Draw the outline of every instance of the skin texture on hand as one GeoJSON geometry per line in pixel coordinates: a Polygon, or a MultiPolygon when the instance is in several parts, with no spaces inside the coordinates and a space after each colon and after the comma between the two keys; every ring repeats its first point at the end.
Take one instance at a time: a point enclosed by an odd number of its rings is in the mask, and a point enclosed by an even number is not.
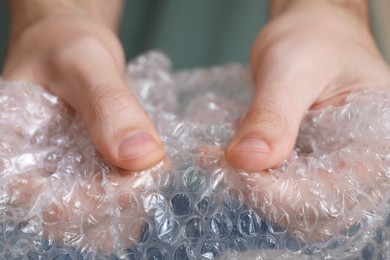
{"type": "Polygon", "coordinates": [[[88,130],[90,137],[98,151],[102,154],[104,158],[114,165],[129,170],[140,170],[148,168],[159,162],[164,156],[163,146],[152,123],[135,98],[128,89],[124,79],[125,64],[123,51],[119,41],[113,31],[116,27],[118,14],[121,5],[117,3],[118,8],[105,7],[109,2],[93,1],[82,1],[81,3],[69,1],[60,1],[56,2],[40,0],[33,3],[42,8],[37,8],[33,5],[20,5],[18,1],[10,1],[12,26],[10,47],[7,57],[3,74],[4,79],[13,80],[23,80],[44,86],[62,99],[80,114],[88,130]]]}
{"type": "Polygon", "coordinates": [[[259,34],[254,44],[251,55],[251,69],[255,84],[255,96],[248,112],[240,125],[237,133],[226,152],[227,159],[233,167],[250,171],[258,171],[278,166],[291,152],[294,147],[300,124],[307,110],[319,108],[328,105],[338,105],[342,103],[345,96],[352,91],[365,88],[382,87],[390,87],[390,73],[389,68],[379,52],[369,29],[366,4],[361,0],[349,1],[308,1],[304,0],[290,1],[271,1],[271,9],[272,19],[264,29],[259,34]]]}

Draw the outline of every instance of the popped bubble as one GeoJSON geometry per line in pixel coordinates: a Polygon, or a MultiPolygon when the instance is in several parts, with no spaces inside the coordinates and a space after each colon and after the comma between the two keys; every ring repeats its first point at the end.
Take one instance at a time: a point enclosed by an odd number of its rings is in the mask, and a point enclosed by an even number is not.
{"type": "Polygon", "coordinates": [[[345,104],[308,112],[301,126],[295,149],[279,169],[272,169],[259,173],[249,173],[230,168],[224,157],[224,149],[234,135],[238,121],[246,112],[251,101],[252,85],[247,69],[241,65],[234,64],[213,68],[171,72],[169,58],[158,52],[151,52],[136,59],[129,64],[127,72],[129,87],[143,106],[157,127],[168,158],[152,168],[141,172],[128,172],[110,165],[101,158],[92,145],[80,117],[70,113],[62,101],[42,88],[25,83],[0,81],[0,259],[84,259],[256,259],[300,259],[385,259],[390,257],[390,191],[390,94],[383,89],[369,90],[352,93],[346,98],[345,104]]]}
{"type": "Polygon", "coordinates": [[[180,193],[172,197],[171,202],[171,206],[172,210],[176,216],[185,216],[190,214],[191,212],[191,199],[186,194],[180,193]]]}

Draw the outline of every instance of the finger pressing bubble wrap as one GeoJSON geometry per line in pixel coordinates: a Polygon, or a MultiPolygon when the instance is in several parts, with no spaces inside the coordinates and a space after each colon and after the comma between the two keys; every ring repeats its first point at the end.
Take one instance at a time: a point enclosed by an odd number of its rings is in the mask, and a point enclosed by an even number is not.
{"type": "Polygon", "coordinates": [[[224,158],[224,149],[234,135],[237,122],[245,113],[252,96],[251,81],[246,69],[239,65],[191,70],[174,73],[170,71],[169,60],[161,53],[151,52],[129,63],[127,74],[129,85],[156,125],[165,146],[167,158],[151,169],[140,172],[128,172],[111,166],[100,157],[89,140],[81,120],[60,100],[40,87],[25,83],[0,81],[0,259],[216,259],[226,257],[230,259],[272,259],[317,258],[340,259],[344,258],[385,259],[390,256],[389,187],[390,183],[390,95],[382,90],[357,92],[349,95],[344,105],[325,108],[307,113],[300,130],[295,149],[279,169],[271,169],[264,172],[251,173],[231,168],[224,158]]]}

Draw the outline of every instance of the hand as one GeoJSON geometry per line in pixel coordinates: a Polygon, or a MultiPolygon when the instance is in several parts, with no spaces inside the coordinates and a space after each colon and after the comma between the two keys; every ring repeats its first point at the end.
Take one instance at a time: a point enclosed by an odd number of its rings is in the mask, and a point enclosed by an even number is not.
{"type": "Polygon", "coordinates": [[[377,182],[379,175],[383,174],[378,162],[373,158],[364,160],[364,168],[352,161],[347,165],[334,165],[335,174],[319,170],[313,170],[304,179],[294,170],[280,174],[276,172],[259,172],[262,170],[279,166],[290,154],[294,146],[301,122],[307,110],[332,105],[336,106],[343,103],[345,96],[352,91],[365,88],[390,87],[390,70],[378,51],[369,29],[366,2],[361,0],[351,1],[317,1],[295,0],[291,1],[277,0],[272,2],[272,18],[270,22],[259,35],[253,47],[251,58],[251,67],[255,85],[255,95],[250,108],[225,154],[228,161],[233,167],[258,172],[247,176],[248,193],[247,197],[259,214],[274,223],[283,230],[289,229],[289,234],[299,241],[301,234],[310,232],[312,240],[325,242],[339,232],[345,232],[360,222],[365,214],[370,214],[375,206],[382,202],[387,187],[377,182]],[[352,167],[353,176],[348,176],[342,167],[352,167]],[[325,194],[323,198],[319,197],[316,191],[325,194]],[[368,166],[373,172],[364,171],[368,166]],[[364,186],[369,192],[362,191],[364,186]]]}
{"type": "Polygon", "coordinates": [[[164,154],[163,146],[153,125],[140,105],[128,89],[124,81],[125,64],[122,48],[114,32],[115,22],[98,12],[91,14],[88,9],[92,6],[95,11],[103,6],[103,12],[109,12],[115,4],[103,4],[99,1],[88,1],[63,5],[59,2],[53,6],[52,1],[37,1],[33,3],[21,1],[10,1],[12,27],[10,49],[6,60],[3,78],[11,80],[25,80],[45,87],[60,97],[80,114],[87,128],[94,145],[104,158],[114,165],[130,170],[141,170],[152,166],[161,160],[164,154]]]}
{"type": "Polygon", "coordinates": [[[304,0],[290,1],[272,1],[272,19],[260,34],[254,44],[251,56],[251,67],[255,85],[255,95],[250,108],[226,152],[227,161],[234,167],[251,171],[257,171],[279,166],[282,161],[290,154],[294,146],[301,122],[307,110],[319,108],[328,105],[339,105],[348,93],[357,89],[390,86],[390,70],[386,63],[379,53],[369,29],[365,0],[347,1],[349,4],[342,5],[343,1],[308,1],[304,0]]]}

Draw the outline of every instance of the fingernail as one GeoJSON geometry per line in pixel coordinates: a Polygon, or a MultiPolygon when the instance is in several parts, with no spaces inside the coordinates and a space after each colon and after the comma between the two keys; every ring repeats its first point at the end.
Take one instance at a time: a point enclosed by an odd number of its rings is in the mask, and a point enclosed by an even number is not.
{"type": "Polygon", "coordinates": [[[157,143],[152,136],[145,132],[138,132],[124,139],[121,143],[119,147],[119,155],[120,159],[125,160],[133,159],[141,156],[153,150],[157,145],[157,143]]]}
{"type": "Polygon", "coordinates": [[[244,138],[231,150],[239,152],[244,152],[263,153],[268,153],[270,152],[270,148],[268,144],[264,141],[260,139],[252,137],[246,137],[248,138],[244,138]]]}

